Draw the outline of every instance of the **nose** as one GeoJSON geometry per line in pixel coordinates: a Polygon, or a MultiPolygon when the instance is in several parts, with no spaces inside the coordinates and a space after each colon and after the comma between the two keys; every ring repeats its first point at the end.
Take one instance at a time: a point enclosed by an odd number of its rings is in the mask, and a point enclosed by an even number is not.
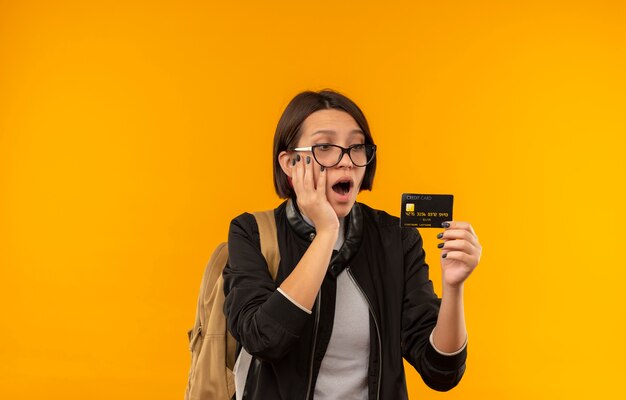
{"type": "Polygon", "coordinates": [[[354,165],[347,151],[343,151],[339,162],[336,167],[343,167],[350,168],[354,166],[354,165]]]}

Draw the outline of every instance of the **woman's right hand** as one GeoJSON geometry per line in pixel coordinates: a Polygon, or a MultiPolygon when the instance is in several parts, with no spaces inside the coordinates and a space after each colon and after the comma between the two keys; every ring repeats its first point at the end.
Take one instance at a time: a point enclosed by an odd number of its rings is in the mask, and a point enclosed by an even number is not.
{"type": "Polygon", "coordinates": [[[319,176],[317,182],[315,182],[314,175],[314,169],[317,165],[310,155],[300,156],[298,153],[292,161],[292,183],[297,196],[297,203],[300,210],[307,217],[312,220],[318,233],[323,231],[338,232],[339,226],[339,221],[335,212],[328,200],[326,194],[326,180],[327,173],[323,167],[320,168],[319,176]]]}
{"type": "Polygon", "coordinates": [[[293,187],[297,197],[297,204],[301,213],[310,219],[315,226],[317,234],[300,260],[293,270],[280,285],[282,291],[297,304],[309,311],[312,309],[326,273],[339,232],[339,221],[336,213],[327,199],[326,192],[327,171],[319,170],[317,182],[315,180],[314,161],[310,155],[294,155],[291,166],[291,178],[293,187]]]}

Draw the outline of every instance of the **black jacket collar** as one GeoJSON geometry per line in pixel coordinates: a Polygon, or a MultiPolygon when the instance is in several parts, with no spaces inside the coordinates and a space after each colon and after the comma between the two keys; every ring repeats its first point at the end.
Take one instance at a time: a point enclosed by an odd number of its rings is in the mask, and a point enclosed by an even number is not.
{"type": "MultiPolygon", "coordinates": [[[[334,251],[329,266],[328,272],[331,276],[335,277],[344,270],[347,264],[357,251],[361,243],[363,235],[363,217],[361,207],[356,201],[347,217],[346,224],[345,240],[339,251],[334,251]]],[[[310,242],[315,238],[315,228],[307,223],[302,216],[295,201],[291,199],[287,199],[286,210],[287,219],[290,225],[297,234],[310,242]]]]}

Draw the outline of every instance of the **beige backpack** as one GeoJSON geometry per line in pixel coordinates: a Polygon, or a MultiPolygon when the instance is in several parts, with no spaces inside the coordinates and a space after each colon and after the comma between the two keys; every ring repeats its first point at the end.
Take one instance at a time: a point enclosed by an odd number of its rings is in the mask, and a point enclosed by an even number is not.
{"type": "MultiPolygon", "coordinates": [[[[227,243],[221,243],[214,251],[205,269],[199,294],[194,328],[188,332],[189,342],[191,353],[191,364],[185,396],[185,400],[231,400],[235,392],[233,369],[235,364],[236,342],[227,330],[225,316],[223,311],[224,301],[224,296],[222,272],[228,260],[228,248],[227,243]]],[[[280,258],[277,240],[277,235],[274,210],[254,213],[259,228],[261,251],[267,262],[271,276],[275,280],[280,258]]]]}

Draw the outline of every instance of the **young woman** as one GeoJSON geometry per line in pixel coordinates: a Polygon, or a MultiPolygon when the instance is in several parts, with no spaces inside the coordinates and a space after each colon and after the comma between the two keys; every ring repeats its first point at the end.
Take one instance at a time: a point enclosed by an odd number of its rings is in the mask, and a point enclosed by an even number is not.
{"type": "Polygon", "coordinates": [[[402,358],[414,366],[429,387],[445,392],[458,384],[465,370],[467,336],[463,308],[463,284],[478,263],[482,251],[477,237],[469,222],[449,221],[438,236],[441,240],[442,298],[435,296],[418,230],[400,227],[398,218],[355,201],[360,190],[371,190],[376,167],[376,149],[365,117],[356,104],[346,97],[333,91],[301,92],[287,106],[278,124],[274,140],[274,185],[279,196],[287,200],[274,210],[281,258],[276,281],[272,280],[260,249],[258,228],[253,215],[245,213],[232,220],[229,235],[229,262],[224,271],[225,311],[229,330],[242,347],[237,368],[237,399],[316,399],[407,399],[407,393],[402,358]]]}

